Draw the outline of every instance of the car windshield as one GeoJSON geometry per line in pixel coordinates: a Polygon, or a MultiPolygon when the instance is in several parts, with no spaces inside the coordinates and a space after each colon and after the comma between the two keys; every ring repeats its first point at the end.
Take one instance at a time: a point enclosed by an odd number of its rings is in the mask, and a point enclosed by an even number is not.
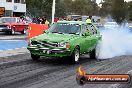
{"type": "Polygon", "coordinates": [[[63,23],[56,23],[52,25],[49,30],[50,33],[54,33],[65,34],[75,34],[79,35],[81,30],[80,29],[80,25],[79,24],[75,24],[63,23]]]}
{"type": "Polygon", "coordinates": [[[7,23],[10,22],[8,23],[15,22],[16,22],[16,18],[0,18],[0,23],[7,23]]]}

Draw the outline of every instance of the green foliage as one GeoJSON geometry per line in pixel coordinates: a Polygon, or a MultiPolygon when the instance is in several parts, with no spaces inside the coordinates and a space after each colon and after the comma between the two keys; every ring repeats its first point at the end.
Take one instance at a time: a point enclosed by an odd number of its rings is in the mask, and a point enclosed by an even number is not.
{"type": "MultiPolygon", "coordinates": [[[[98,13],[98,5],[94,2],[93,2],[90,0],[73,0],[75,1],[69,0],[56,0],[56,11],[55,16],[58,17],[63,17],[67,15],[75,14],[82,15],[97,15],[98,13]]],[[[27,5],[27,9],[31,12],[32,15],[37,16],[45,15],[47,17],[51,17],[52,5],[52,1],[54,0],[26,0],[27,5]]]]}
{"type": "Polygon", "coordinates": [[[100,9],[100,15],[102,16],[106,16],[111,14],[112,4],[112,0],[103,0],[105,1],[101,3],[102,5],[102,7],[100,9]]]}
{"type": "Polygon", "coordinates": [[[101,3],[102,5],[103,6],[99,9],[101,10],[99,11],[101,16],[106,16],[111,15],[114,19],[116,21],[120,24],[121,23],[125,20],[127,20],[129,18],[131,21],[132,19],[132,14],[131,16],[132,12],[132,1],[127,3],[128,2],[124,2],[124,0],[103,0],[105,1],[101,3]]]}
{"type": "Polygon", "coordinates": [[[127,5],[128,7],[128,16],[130,21],[132,21],[132,1],[130,3],[129,1],[127,5]]]}
{"type": "Polygon", "coordinates": [[[127,13],[127,3],[124,2],[124,0],[113,0],[112,6],[112,10],[111,13],[112,11],[112,16],[115,20],[116,22],[120,24],[126,19],[127,13]]]}
{"type": "Polygon", "coordinates": [[[93,2],[90,0],[82,0],[84,1],[80,0],[76,0],[74,1],[73,1],[70,8],[71,10],[69,11],[72,11],[71,14],[86,15],[97,15],[98,13],[98,7],[97,3],[93,2]]]}
{"type": "MultiPolygon", "coordinates": [[[[101,3],[102,5],[102,7],[100,7],[94,2],[92,1],[94,0],[56,0],[56,11],[55,16],[58,17],[63,17],[65,16],[74,14],[75,15],[97,15],[106,16],[111,15],[117,22],[122,20],[122,21],[126,18],[130,19],[131,21],[132,19],[132,1],[127,3],[122,0],[102,0],[105,1],[101,3]]],[[[52,12],[52,1],[54,0],[26,0],[27,6],[27,10],[30,11],[33,16],[40,16],[44,15],[48,18],[51,18],[52,12]]]]}
{"type": "Polygon", "coordinates": [[[40,16],[44,15],[47,16],[51,15],[52,7],[52,0],[26,0],[27,8],[27,10],[29,10],[33,16],[40,16]]]}

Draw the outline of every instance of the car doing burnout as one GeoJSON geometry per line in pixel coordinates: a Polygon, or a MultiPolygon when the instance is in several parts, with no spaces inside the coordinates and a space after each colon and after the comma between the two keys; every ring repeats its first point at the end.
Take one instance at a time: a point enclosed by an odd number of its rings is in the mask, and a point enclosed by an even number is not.
{"type": "Polygon", "coordinates": [[[0,32],[5,32],[11,34],[15,34],[15,32],[22,32],[20,33],[25,34],[28,26],[28,24],[27,24],[22,21],[23,20],[18,17],[3,17],[1,18],[0,19],[0,32]]]}
{"type": "Polygon", "coordinates": [[[31,56],[33,60],[37,60],[41,57],[39,56],[43,56],[64,57],[68,57],[68,59],[74,63],[78,62],[80,58],[79,59],[80,55],[84,54],[89,53],[91,58],[96,58],[97,54],[96,55],[96,50],[95,50],[97,43],[101,40],[101,36],[97,29],[97,27],[91,23],[89,23],[78,21],[63,21],[52,24],[51,27],[47,30],[46,30],[44,34],[37,36],[31,39],[29,43],[28,49],[31,53],[31,56]]]}

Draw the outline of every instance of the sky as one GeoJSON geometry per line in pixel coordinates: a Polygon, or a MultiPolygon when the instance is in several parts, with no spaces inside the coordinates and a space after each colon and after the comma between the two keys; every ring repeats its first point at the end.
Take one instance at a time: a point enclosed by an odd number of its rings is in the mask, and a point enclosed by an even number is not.
{"type": "MultiPolygon", "coordinates": [[[[96,0],[98,4],[102,1],[100,0],[96,0]]],[[[124,0],[127,1],[132,1],[132,0],[124,0]]]]}

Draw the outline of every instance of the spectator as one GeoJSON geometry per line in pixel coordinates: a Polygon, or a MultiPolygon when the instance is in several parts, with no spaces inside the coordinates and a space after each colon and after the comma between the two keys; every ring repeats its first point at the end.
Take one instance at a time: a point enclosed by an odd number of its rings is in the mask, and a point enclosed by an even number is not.
{"type": "Polygon", "coordinates": [[[56,22],[60,19],[57,17],[55,19],[54,17],[54,22],[56,22]]]}
{"type": "Polygon", "coordinates": [[[37,24],[41,24],[41,18],[39,16],[37,19],[37,24]]]}
{"type": "Polygon", "coordinates": [[[45,24],[48,24],[49,26],[49,20],[48,22],[46,19],[45,24]]]}
{"type": "Polygon", "coordinates": [[[92,23],[91,18],[92,20],[92,16],[88,16],[90,17],[86,20],[86,23],[92,23]]]}
{"type": "Polygon", "coordinates": [[[46,20],[46,18],[42,18],[42,24],[45,24],[46,20]]]}
{"type": "Polygon", "coordinates": [[[32,23],[37,23],[37,22],[36,18],[33,18],[32,23]]]}

